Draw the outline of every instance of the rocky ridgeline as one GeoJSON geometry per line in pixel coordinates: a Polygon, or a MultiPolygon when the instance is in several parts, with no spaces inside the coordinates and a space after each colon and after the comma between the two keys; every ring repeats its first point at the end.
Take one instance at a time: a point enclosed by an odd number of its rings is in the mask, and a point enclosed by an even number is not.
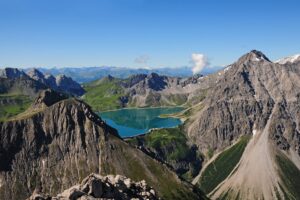
{"type": "Polygon", "coordinates": [[[70,77],[68,77],[62,74],[55,77],[51,75],[47,74],[45,75],[41,72],[36,69],[31,69],[27,74],[29,77],[44,84],[50,88],[54,90],[62,92],[76,96],[80,96],[84,94],[85,92],[81,85],[75,81],[70,77]]]}
{"type": "Polygon", "coordinates": [[[41,89],[45,89],[50,88],[56,91],[65,93],[74,96],[82,96],[85,92],[81,85],[75,81],[70,77],[63,75],[59,75],[55,77],[48,74],[44,74],[36,69],[31,70],[26,73],[23,71],[16,68],[5,68],[0,70],[0,77],[1,81],[0,86],[0,93],[6,93],[12,91],[22,91],[22,95],[23,94],[31,96],[36,96],[41,89]]]}
{"type": "Polygon", "coordinates": [[[139,182],[134,182],[129,178],[119,175],[115,175],[101,176],[97,174],[91,174],[84,179],[81,183],[70,188],[66,190],[54,197],[47,195],[39,193],[38,189],[35,190],[31,197],[26,200],[63,200],[67,199],[74,200],[80,199],[81,200],[104,199],[120,199],[124,200],[131,199],[145,199],[154,200],[159,199],[156,194],[153,188],[149,187],[144,180],[139,182]]]}

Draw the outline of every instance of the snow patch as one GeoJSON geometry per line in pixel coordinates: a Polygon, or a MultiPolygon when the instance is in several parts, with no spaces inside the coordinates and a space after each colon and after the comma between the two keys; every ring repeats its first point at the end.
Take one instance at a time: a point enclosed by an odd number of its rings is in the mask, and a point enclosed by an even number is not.
{"type": "Polygon", "coordinates": [[[288,57],[283,58],[276,61],[275,62],[275,63],[282,64],[287,64],[285,63],[289,62],[293,63],[299,59],[300,59],[300,54],[296,54],[296,55],[288,57]]]}
{"type": "Polygon", "coordinates": [[[225,72],[229,70],[232,66],[230,65],[223,70],[225,72]]]}

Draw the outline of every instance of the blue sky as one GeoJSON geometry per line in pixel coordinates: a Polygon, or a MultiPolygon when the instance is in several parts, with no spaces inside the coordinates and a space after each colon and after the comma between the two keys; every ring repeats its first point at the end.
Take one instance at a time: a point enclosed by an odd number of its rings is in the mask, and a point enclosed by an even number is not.
{"type": "Polygon", "coordinates": [[[191,65],[190,61],[192,53],[202,53],[207,56],[212,66],[216,66],[229,64],[245,53],[253,49],[261,50],[271,59],[276,59],[293,54],[300,53],[300,1],[294,0],[202,0],[47,0],[0,0],[0,66],[19,67],[26,67],[99,66],[104,65],[134,67],[161,67],[166,66],[173,67],[191,65]]]}

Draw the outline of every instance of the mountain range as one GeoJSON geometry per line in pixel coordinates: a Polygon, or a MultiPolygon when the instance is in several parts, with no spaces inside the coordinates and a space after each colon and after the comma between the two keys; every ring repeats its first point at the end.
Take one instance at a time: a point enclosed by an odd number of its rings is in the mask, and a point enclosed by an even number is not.
{"type": "MultiPolygon", "coordinates": [[[[23,71],[16,68],[5,68],[0,70],[0,77],[3,83],[2,84],[1,89],[7,92],[15,93],[19,92],[27,94],[25,87],[29,88],[33,88],[35,86],[28,85],[25,83],[24,85],[20,85],[20,87],[24,87],[22,89],[12,85],[5,87],[4,82],[9,81],[13,83],[11,84],[16,84],[20,82],[20,80],[25,80],[23,81],[31,82],[36,84],[38,88],[43,88],[47,87],[57,91],[63,92],[72,95],[79,96],[83,95],[85,91],[83,89],[78,83],[71,78],[66,76],[62,74],[58,75],[55,77],[50,74],[44,74],[36,69],[32,69],[26,72],[23,71]],[[14,91],[16,90],[24,90],[22,91],[14,91]]],[[[33,95],[32,91],[30,95],[33,95]]]]}
{"type": "MultiPolygon", "coordinates": [[[[152,73],[137,74],[122,78],[109,75],[84,84],[80,98],[70,97],[66,91],[70,91],[68,87],[61,89],[50,87],[49,79],[36,71],[27,74],[17,69],[12,69],[0,72],[2,106],[13,100],[11,95],[21,90],[23,95],[33,94],[34,102],[26,103],[27,107],[0,121],[0,199],[37,199],[40,195],[46,198],[75,195],[72,199],[88,199],[98,198],[98,194],[90,191],[105,191],[99,197],[108,198],[126,197],[132,195],[139,198],[188,199],[300,199],[300,107],[300,60],[298,55],[272,62],[261,51],[253,50],[240,57],[237,61],[212,74],[186,77],[176,77],[152,73]],[[179,118],[184,122],[179,127],[153,130],[146,134],[128,138],[121,138],[116,129],[110,126],[94,112],[126,107],[142,107],[175,106],[183,106],[184,110],[169,116],[179,118]],[[128,189],[124,181],[129,179],[133,181],[132,185],[139,188],[142,183],[152,188],[152,193],[145,186],[144,195],[134,188],[128,189]],[[116,186],[114,178],[102,178],[110,174],[124,177],[116,186]],[[104,184],[110,185],[108,190],[104,184]]],[[[19,104],[19,98],[14,104],[19,104]]]]}
{"type": "MultiPolygon", "coordinates": [[[[127,78],[132,75],[139,74],[147,74],[156,73],[160,75],[172,76],[179,77],[188,77],[193,75],[191,67],[178,67],[174,68],[168,67],[150,69],[148,68],[137,68],[119,67],[115,67],[104,66],[100,67],[78,67],[74,68],[70,67],[54,68],[38,68],[41,72],[55,75],[64,74],[67,76],[71,77],[76,81],[80,83],[86,83],[100,79],[109,75],[122,79],[127,78]]],[[[215,72],[223,68],[224,67],[219,67],[209,67],[202,69],[201,73],[205,75],[215,72]]]]}

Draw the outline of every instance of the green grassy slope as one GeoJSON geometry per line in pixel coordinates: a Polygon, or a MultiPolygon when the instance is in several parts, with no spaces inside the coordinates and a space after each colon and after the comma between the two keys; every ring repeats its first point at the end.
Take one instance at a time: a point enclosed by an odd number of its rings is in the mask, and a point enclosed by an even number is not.
{"type": "Polygon", "coordinates": [[[288,198],[286,199],[300,199],[300,189],[299,191],[300,183],[300,170],[294,165],[292,161],[291,161],[283,154],[278,154],[280,155],[276,155],[276,162],[279,167],[279,174],[282,181],[283,188],[285,194],[288,198]]]}
{"type": "Polygon", "coordinates": [[[103,111],[108,110],[117,109],[122,107],[120,100],[120,97],[124,95],[124,92],[122,88],[118,83],[118,80],[103,80],[98,84],[95,82],[93,82],[84,86],[86,93],[83,97],[83,100],[87,102],[88,104],[92,106],[93,110],[98,111],[103,111]]]}
{"type": "Polygon", "coordinates": [[[209,193],[230,174],[239,161],[250,138],[250,136],[245,136],[241,137],[240,141],[231,147],[220,154],[214,161],[210,163],[202,174],[198,183],[201,189],[207,194],[209,193]]]}
{"type": "Polygon", "coordinates": [[[23,112],[31,105],[32,101],[28,96],[15,94],[1,94],[0,97],[0,103],[1,101],[0,110],[0,121],[4,121],[23,112]]]}
{"type": "Polygon", "coordinates": [[[181,128],[180,127],[176,128],[170,128],[154,130],[150,133],[145,135],[135,137],[127,140],[130,143],[137,146],[142,146],[147,149],[159,156],[159,159],[171,165],[171,166],[176,163],[180,165],[180,163],[189,165],[188,169],[179,168],[176,170],[177,174],[178,174],[187,180],[191,180],[195,176],[198,174],[201,167],[201,158],[196,148],[192,147],[187,144],[187,139],[183,133],[181,128]]]}
{"type": "Polygon", "coordinates": [[[172,172],[168,168],[157,161],[146,155],[141,151],[118,139],[111,137],[104,145],[106,146],[104,156],[105,154],[105,159],[102,163],[101,168],[103,174],[119,174],[127,176],[136,181],[144,180],[158,192],[159,196],[165,199],[181,199],[205,199],[205,197],[201,191],[195,187],[187,183],[183,182],[172,172]]]}

